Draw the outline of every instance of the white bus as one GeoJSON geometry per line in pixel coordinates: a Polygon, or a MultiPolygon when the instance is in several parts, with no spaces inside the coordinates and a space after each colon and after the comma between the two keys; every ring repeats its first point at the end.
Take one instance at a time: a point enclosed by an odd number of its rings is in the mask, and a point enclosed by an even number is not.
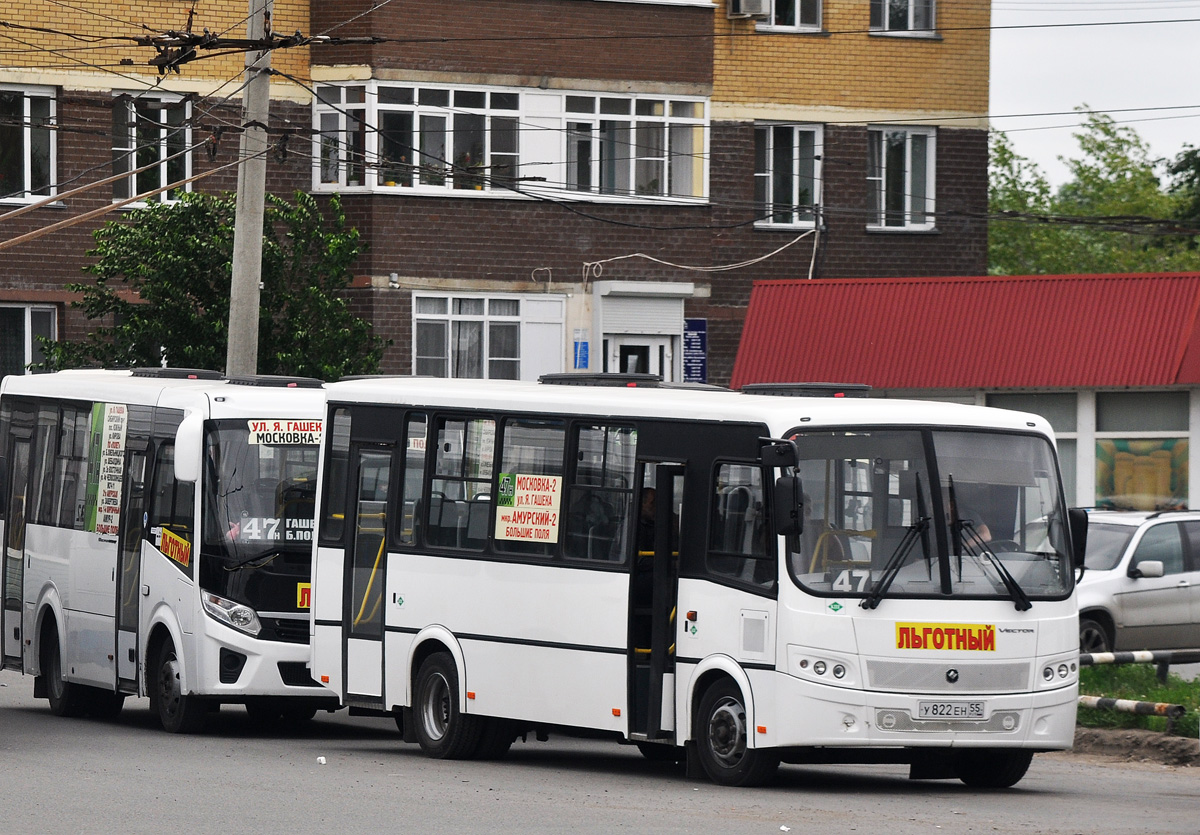
{"type": "Polygon", "coordinates": [[[221,703],[242,703],[262,718],[309,718],[321,707],[337,708],[337,700],[308,675],[308,615],[315,493],[324,399],[319,380],[268,377],[225,379],[215,372],[152,368],[5,377],[0,392],[0,538],[3,542],[3,605],[0,609],[3,667],[34,675],[34,696],[47,698],[55,715],[115,716],[128,695],[147,696],[163,727],[170,732],[195,732],[221,703]]]}
{"type": "Polygon", "coordinates": [[[1065,509],[1051,430],[1040,417],[995,409],[853,397],[791,397],[623,384],[622,375],[599,375],[592,385],[418,379],[363,379],[329,384],[314,558],[312,673],[350,706],[394,714],[406,737],[436,758],[499,757],[519,734],[557,729],[606,733],[657,759],[687,759],[689,771],[732,786],[767,780],[780,763],[904,763],[914,778],[958,778],[975,787],[1007,787],[1022,778],[1034,753],[1072,746],[1078,685],[1078,635],[1073,580],[1087,521],[1065,509]]]}

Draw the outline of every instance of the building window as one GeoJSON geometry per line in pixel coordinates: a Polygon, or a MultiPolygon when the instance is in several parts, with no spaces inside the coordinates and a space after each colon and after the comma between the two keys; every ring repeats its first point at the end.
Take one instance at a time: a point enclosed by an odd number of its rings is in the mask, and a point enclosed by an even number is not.
{"type": "Polygon", "coordinates": [[[1098,392],[1096,396],[1096,505],[1102,507],[1143,510],[1183,509],[1188,506],[1189,397],[1187,392],[1098,392]]]}
{"type": "Polygon", "coordinates": [[[888,128],[868,130],[868,148],[869,226],[893,229],[931,229],[934,225],[935,130],[930,128],[888,128]]]}
{"type": "Polygon", "coordinates": [[[758,28],[763,29],[819,30],[821,26],[821,0],[771,0],[770,14],[766,21],[760,23],[758,28]]]}
{"type": "Polygon", "coordinates": [[[33,373],[28,370],[30,365],[43,362],[45,358],[37,336],[52,340],[56,338],[56,310],[52,307],[24,306],[0,306],[0,378],[10,374],[20,374],[33,373]]]}
{"type": "Polygon", "coordinates": [[[0,89],[0,199],[9,200],[29,199],[53,194],[53,178],[56,164],[55,125],[55,100],[48,90],[43,94],[22,90],[0,89]]]}
{"type": "Polygon", "coordinates": [[[164,202],[176,199],[181,192],[190,190],[190,183],[167,190],[169,185],[181,182],[190,176],[190,153],[186,150],[190,145],[190,99],[147,98],[139,95],[119,95],[113,103],[112,153],[114,175],[127,175],[113,184],[113,200],[122,200],[141,195],[146,202],[164,202]]]}
{"type": "Polygon", "coordinates": [[[1033,413],[1046,419],[1054,430],[1064,493],[1068,504],[1077,504],[1077,466],[1076,462],[1078,438],[1077,394],[1048,392],[1044,393],[991,393],[986,395],[986,406],[1033,413]]]}
{"type": "Polygon", "coordinates": [[[909,32],[925,34],[931,34],[935,27],[935,11],[934,0],[870,0],[870,29],[874,31],[900,33],[909,32]]]}
{"type": "Polygon", "coordinates": [[[456,297],[414,296],[414,374],[427,376],[463,378],[520,379],[521,299],[509,297],[456,297]]]}
{"type": "Polygon", "coordinates": [[[814,224],[819,200],[818,190],[820,179],[821,136],[819,128],[789,125],[763,125],[755,128],[755,193],[756,215],[759,222],[767,224],[810,227],[814,224]]]}
{"type": "Polygon", "coordinates": [[[572,191],[655,197],[702,197],[705,193],[704,161],[705,157],[704,102],[697,101],[571,95],[566,97],[565,107],[567,114],[566,189],[572,191]]]}
{"type": "Polygon", "coordinates": [[[510,196],[518,192],[563,192],[638,198],[697,198],[706,195],[706,102],[698,99],[671,99],[635,96],[605,96],[536,91],[454,89],[374,83],[370,85],[318,86],[314,110],[317,139],[314,162],[314,182],[327,188],[411,189],[428,193],[479,192],[510,196]]]}

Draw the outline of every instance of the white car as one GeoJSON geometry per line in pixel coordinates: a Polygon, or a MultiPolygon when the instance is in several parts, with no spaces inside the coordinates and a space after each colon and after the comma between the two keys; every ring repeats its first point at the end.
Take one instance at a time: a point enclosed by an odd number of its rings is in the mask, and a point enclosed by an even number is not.
{"type": "Polygon", "coordinates": [[[1081,652],[1200,648],[1200,511],[1135,512],[1131,511],[1096,511],[1089,513],[1085,571],[1078,587],[1081,652]]]}

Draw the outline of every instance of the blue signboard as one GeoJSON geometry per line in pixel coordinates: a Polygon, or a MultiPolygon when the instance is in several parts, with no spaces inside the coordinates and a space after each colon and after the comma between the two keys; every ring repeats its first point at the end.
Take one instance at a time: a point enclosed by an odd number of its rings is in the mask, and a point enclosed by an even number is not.
{"type": "Polygon", "coordinates": [[[686,318],[684,322],[683,347],[683,378],[685,382],[707,383],[707,320],[700,318],[686,318]]]}

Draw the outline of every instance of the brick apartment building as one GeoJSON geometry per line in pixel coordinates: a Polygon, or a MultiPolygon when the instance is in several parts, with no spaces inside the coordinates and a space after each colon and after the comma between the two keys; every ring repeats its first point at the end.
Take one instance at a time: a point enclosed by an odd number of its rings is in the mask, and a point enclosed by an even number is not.
{"type": "MultiPolygon", "coordinates": [[[[290,135],[287,157],[269,162],[268,189],[342,194],[344,208],[370,248],[355,267],[354,305],[393,344],[383,363],[389,373],[533,378],[552,371],[644,370],[673,378],[728,383],[753,280],[974,274],[985,272],[989,3],[975,0],[935,7],[933,0],[648,0],[480,0],[467,6],[357,0],[310,4],[290,0],[276,4],[273,30],[356,39],[277,51],[273,57],[271,136],[290,135]]],[[[236,154],[240,54],[195,61],[162,78],[144,66],[150,50],[125,44],[75,54],[61,35],[30,33],[21,40],[56,52],[0,51],[0,177],[7,209],[129,169],[123,149],[161,158],[211,137],[216,154],[197,149],[149,174],[72,197],[7,222],[0,241],[178,178],[228,165],[236,154]]],[[[34,357],[33,333],[75,338],[85,329],[62,287],[80,277],[97,219],[7,250],[0,271],[0,359],[7,374],[34,357]]],[[[119,13],[116,3],[94,2],[94,22],[51,5],[23,23],[78,33],[145,34],[110,19],[182,30],[187,11],[162,0],[119,13]]],[[[243,3],[198,3],[192,29],[244,27],[243,3]]],[[[193,187],[232,190],[235,169],[226,167],[193,187]]]]}

